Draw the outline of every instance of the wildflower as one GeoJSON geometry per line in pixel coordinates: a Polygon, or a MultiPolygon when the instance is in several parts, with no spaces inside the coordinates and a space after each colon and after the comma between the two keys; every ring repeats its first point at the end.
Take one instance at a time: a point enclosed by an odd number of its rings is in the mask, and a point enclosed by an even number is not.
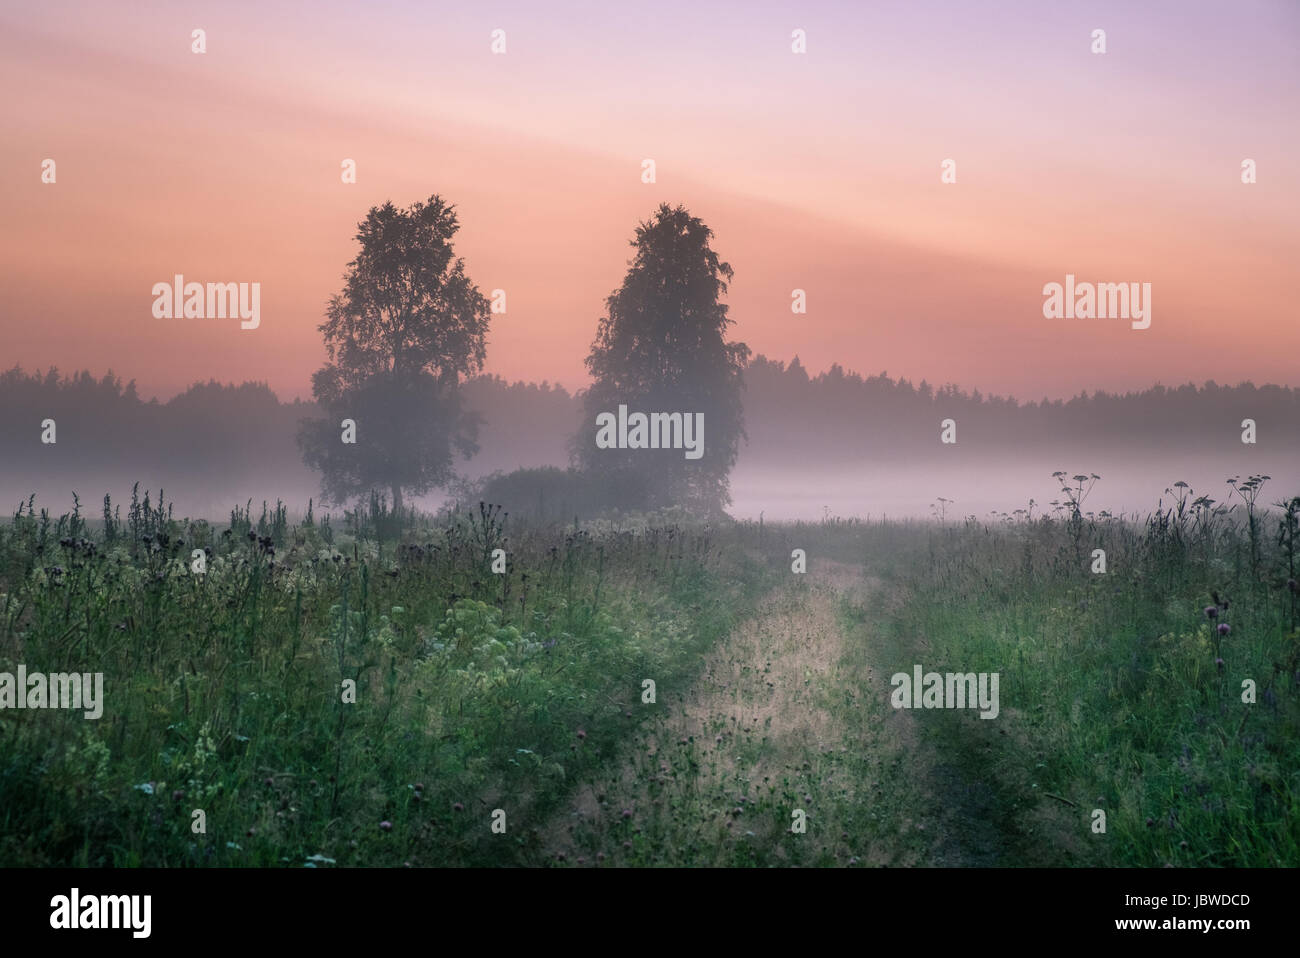
{"type": "Polygon", "coordinates": [[[1225,636],[1229,634],[1231,630],[1229,624],[1225,623],[1220,623],[1217,627],[1217,632],[1221,635],[1225,636]]]}
{"type": "Polygon", "coordinates": [[[379,825],[380,829],[384,831],[391,831],[392,827],[392,823],[386,820],[380,822],[379,825]]]}
{"type": "Polygon", "coordinates": [[[586,732],[582,729],[578,729],[576,734],[579,739],[586,739],[586,732]]]}
{"type": "Polygon", "coordinates": [[[1216,606],[1206,606],[1204,610],[1205,617],[1212,619],[1216,618],[1218,614],[1218,610],[1216,606]]]}
{"type": "Polygon", "coordinates": [[[455,802],[452,809],[456,812],[460,812],[464,810],[464,805],[459,802],[455,802]]]}
{"type": "Polygon", "coordinates": [[[623,809],[621,814],[623,819],[630,819],[632,816],[632,810],[628,808],[623,809]]]}
{"type": "Polygon", "coordinates": [[[1220,673],[1222,673],[1224,669],[1225,664],[1224,660],[1220,657],[1216,657],[1215,662],[1217,668],[1220,673]]]}

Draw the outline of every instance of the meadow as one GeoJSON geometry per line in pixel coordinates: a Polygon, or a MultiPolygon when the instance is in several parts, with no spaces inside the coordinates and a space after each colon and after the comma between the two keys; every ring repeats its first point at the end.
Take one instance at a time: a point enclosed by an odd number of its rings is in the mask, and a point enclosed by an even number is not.
{"type": "Polygon", "coordinates": [[[1171,500],[1144,517],[1092,516],[1067,498],[1054,512],[953,521],[698,522],[674,513],[580,522],[516,521],[500,507],[480,502],[438,514],[392,513],[380,499],[341,516],[289,515],[282,504],[236,509],[225,523],[176,518],[160,496],[59,516],[30,499],[0,529],[0,671],[103,672],[103,718],[57,709],[0,711],[0,865],[333,867],[713,865],[1294,865],[1300,862],[1295,823],[1300,782],[1300,645],[1295,587],[1300,499],[1269,502],[1253,476],[1231,509],[1174,486],[1171,500]],[[890,707],[890,676],[914,667],[1001,674],[1001,713],[990,722],[964,710],[899,711],[890,707]],[[793,549],[808,553],[807,573],[791,572],[793,549]],[[505,573],[492,572],[495,549],[505,550],[505,573]]]}

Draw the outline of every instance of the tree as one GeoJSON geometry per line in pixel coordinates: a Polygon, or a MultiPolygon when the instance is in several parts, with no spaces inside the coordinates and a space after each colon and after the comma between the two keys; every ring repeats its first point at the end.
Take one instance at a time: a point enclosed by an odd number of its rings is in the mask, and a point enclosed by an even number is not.
{"type": "Polygon", "coordinates": [[[622,492],[627,505],[648,508],[679,504],[694,511],[717,512],[731,502],[727,478],[737,456],[740,439],[744,437],[742,400],[743,372],[751,350],[743,343],[727,343],[728,307],[719,302],[734,272],[710,247],[711,229],[685,209],[662,204],[651,219],[640,224],[631,243],[636,252],[621,287],[606,299],[607,315],[602,317],[586,364],[595,381],[584,396],[585,422],[572,447],[581,466],[622,492]],[[598,448],[597,415],[615,413],[625,404],[628,412],[703,414],[704,442],[702,458],[687,459],[682,449],[598,448]]]}
{"type": "Polygon", "coordinates": [[[322,330],[329,361],[313,375],[313,393],[327,418],[303,421],[297,438],[306,463],[322,473],[324,498],[342,505],[351,496],[391,490],[395,511],[402,508],[404,491],[419,495],[452,480],[453,449],[467,458],[477,451],[477,418],[461,407],[460,381],[483,368],[490,304],[466,276],[462,260],[455,258],[450,240],[460,227],[454,209],[436,195],[402,210],[389,203],[371,209],[355,235],[362,248],[345,273],[344,290],[330,299],[322,330]],[[355,422],[355,443],[343,443],[342,420],[355,422]]]}

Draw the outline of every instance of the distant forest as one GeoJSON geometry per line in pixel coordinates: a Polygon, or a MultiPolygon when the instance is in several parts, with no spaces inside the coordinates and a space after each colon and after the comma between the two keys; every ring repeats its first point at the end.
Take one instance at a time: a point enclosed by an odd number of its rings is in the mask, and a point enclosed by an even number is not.
{"type": "MultiPolygon", "coordinates": [[[[1092,453],[1212,457],[1239,442],[1244,418],[1256,421],[1260,455],[1293,457],[1300,448],[1300,388],[1253,384],[1160,386],[1121,395],[1097,392],[1063,400],[1025,401],[875,375],[866,378],[837,366],[811,376],[795,357],[789,364],[757,356],[745,372],[745,417],[749,443],[742,445],[737,470],[846,467],[861,464],[915,466],[958,452],[939,443],[941,420],[955,419],[961,457],[985,462],[1058,454],[1065,465],[1092,453]]],[[[111,375],[28,373],[16,367],[0,375],[0,491],[12,504],[32,491],[49,507],[66,507],[72,489],[92,513],[106,490],[118,497],[138,479],[143,490],[162,488],[189,512],[223,514],[235,500],[282,497],[298,506],[318,488],[318,478],[304,465],[294,436],[299,420],[317,413],[312,402],[281,402],[266,384],[197,383],[166,402],[141,398],[134,384],[111,375]],[[41,422],[55,419],[57,443],[41,444],[41,422]]],[[[582,425],[580,398],[553,384],[510,383],[497,376],[480,376],[463,385],[466,405],[481,416],[478,454],[458,467],[467,479],[524,467],[569,465],[569,441],[582,425]]]]}

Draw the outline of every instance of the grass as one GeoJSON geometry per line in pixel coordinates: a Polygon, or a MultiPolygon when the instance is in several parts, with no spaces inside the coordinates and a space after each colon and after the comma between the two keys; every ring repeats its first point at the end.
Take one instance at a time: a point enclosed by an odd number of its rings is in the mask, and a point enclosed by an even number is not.
{"type": "Polygon", "coordinates": [[[104,672],[106,706],[99,722],[65,710],[0,712],[0,862],[9,865],[138,866],[325,864],[500,865],[534,860],[536,823],[640,721],[641,680],[684,683],[762,583],[764,571],[743,556],[720,555],[707,532],[670,525],[589,529],[537,528],[509,534],[498,510],[486,507],[406,528],[397,541],[332,533],[313,522],[290,527],[273,516],[244,532],[245,514],[222,533],[151,507],[132,509],[131,521],[91,532],[76,513],[57,518],[23,508],[0,536],[0,670],[104,672]],[[506,841],[489,829],[492,810],[506,809],[506,841]],[[507,575],[489,573],[495,548],[507,551],[507,575]],[[203,574],[191,571],[193,550],[209,550],[203,574]],[[204,812],[206,832],[194,832],[195,809],[204,812]],[[355,703],[344,702],[348,682],[355,682],[355,703]]]}
{"type": "Polygon", "coordinates": [[[519,525],[488,505],[436,517],[389,514],[377,500],[333,523],[310,513],[293,524],[282,506],[237,509],[224,527],[173,517],[169,508],[134,496],[125,520],[108,502],[93,526],[75,509],[57,518],[27,502],[0,531],[0,671],[104,672],[103,719],[65,710],[0,710],[0,864],[101,866],[906,865],[1296,865],[1300,758],[1300,636],[1294,583],[1299,500],[1257,509],[1258,483],[1238,515],[1179,490],[1174,505],[1140,520],[1082,514],[1074,496],[1056,514],[1003,516],[1002,521],[699,525],[667,515],[634,521],[519,525]],[[891,709],[889,676],[919,663],[928,670],[1000,673],[1000,717],[984,722],[972,711],[891,709]],[[791,549],[807,550],[809,574],[791,574],[791,549]],[[807,832],[791,830],[796,809],[806,814],[807,832]],[[500,548],[507,572],[491,572],[500,548]]]}
{"type": "Polygon", "coordinates": [[[1294,866],[1300,858],[1300,651],[1292,548],[1297,500],[1266,516],[1253,512],[1242,522],[1222,512],[1194,516],[1176,505],[1139,523],[1076,516],[919,530],[911,545],[912,559],[892,579],[907,599],[878,625],[893,647],[899,671],[919,661],[928,669],[1001,673],[1002,716],[988,723],[960,713],[925,713],[928,733],[976,772],[997,794],[1004,864],[1099,864],[1121,866],[1294,866]],[[1092,572],[1095,547],[1106,550],[1106,573],[1092,572]],[[1105,833],[1092,830],[1096,809],[1105,813],[1105,833]]]}

